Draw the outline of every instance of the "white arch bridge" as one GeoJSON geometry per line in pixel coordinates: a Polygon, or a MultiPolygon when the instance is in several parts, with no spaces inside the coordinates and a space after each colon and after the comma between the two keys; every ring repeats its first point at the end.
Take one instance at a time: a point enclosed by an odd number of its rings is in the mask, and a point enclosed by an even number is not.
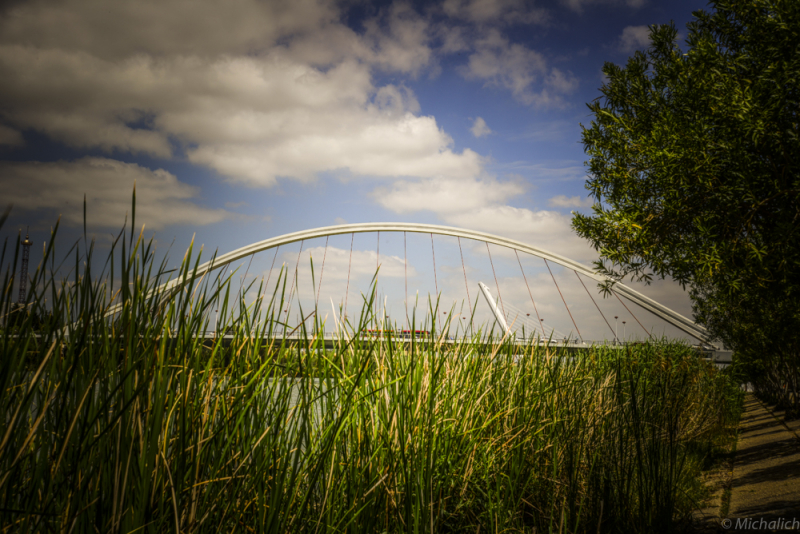
{"type": "MultiPolygon", "coordinates": [[[[345,224],[311,229],[286,234],[254,243],[216,257],[198,266],[197,272],[199,276],[269,249],[276,249],[281,246],[297,242],[303,242],[317,238],[325,238],[345,234],[378,233],[378,246],[380,245],[380,233],[398,232],[403,233],[430,234],[433,249],[433,235],[456,237],[461,250],[461,238],[485,243],[491,260],[490,244],[509,249],[516,255],[526,286],[528,281],[519,258],[519,252],[542,258],[550,271],[549,261],[574,272],[585,288],[579,274],[596,282],[603,282],[607,279],[581,263],[544,249],[511,239],[473,230],[438,225],[411,223],[361,223],[357,224],[345,224]]],[[[615,282],[612,292],[626,309],[630,310],[619,297],[624,298],[694,338],[709,349],[716,348],[705,329],[688,318],[620,282],[615,282]]],[[[161,290],[179,290],[184,282],[180,279],[174,279],[162,285],[161,290]]],[[[500,311],[494,306],[494,312],[501,326],[505,326],[500,311]]],[[[610,323],[592,297],[598,311],[611,329],[610,323]]],[[[488,291],[483,292],[492,307],[493,303],[488,291]]],[[[559,293],[568,312],[569,308],[559,288],[559,293]]],[[[536,304],[528,286],[528,291],[535,309],[536,304]]],[[[616,324],[613,332],[616,340],[616,324]]],[[[487,289],[485,285],[481,284],[483,290],[487,289]]],[[[646,328],[636,319],[646,332],[646,328]]],[[[461,261],[464,268],[462,252],[461,261]]],[[[464,278],[467,284],[465,269],[464,278]]],[[[575,328],[580,333],[576,323],[575,328]]],[[[324,259],[322,267],[324,272],[324,259]]]]}

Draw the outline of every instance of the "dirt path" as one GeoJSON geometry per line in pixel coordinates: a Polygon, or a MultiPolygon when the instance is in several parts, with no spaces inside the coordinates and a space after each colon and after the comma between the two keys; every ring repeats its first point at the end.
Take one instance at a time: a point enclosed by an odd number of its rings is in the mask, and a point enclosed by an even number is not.
{"type": "MultiPolygon", "coordinates": [[[[730,524],[727,531],[740,532],[753,530],[764,531],[790,531],[800,532],[800,421],[785,423],[780,412],[774,413],[752,395],[748,394],[745,401],[745,411],[740,422],[738,442],[733,468],[728,517],[730,524]]],[[[720,522],[724,529],[726,525],[724,520],[720,522]]]]}
{"type": "Polygon", "coordinates": [[[715,488],[714,494],[704,509],[696,511],[693,518],[695,531],[707,533],[748,532],[800,532],[800,420],[783,422],[783,412],[774,412],[751,394],[747,394],[743,413],[738,429],[738,437],[735,452],[717,469],[708,473],[706,483],[715,488]]]}

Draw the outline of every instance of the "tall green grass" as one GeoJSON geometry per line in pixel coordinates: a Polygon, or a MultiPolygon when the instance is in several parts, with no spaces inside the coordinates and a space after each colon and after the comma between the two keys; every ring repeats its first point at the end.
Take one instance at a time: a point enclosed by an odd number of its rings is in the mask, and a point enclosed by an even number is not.
{"type": "MultiPolygon", "coordinates": [[[[319,319],[299,325],[300,341],[290,342],[275,333],[297,328],[280,322],[290,276],[284,271],[275,291],[247,303],[226,277],[196,277],[199,256],[189,248],[178,271],[154,264],[152,244],[121,233],[100,272],[93,272],[92,248],[70,251],[71,274],[57,279],[53,238],[32,278],[26,314],[13,308],[13,268],[4,273],[0,346],[0,529],[4,532],[365,532],[668,532],[680,527],[700,493],[695,480],[706,453],[736,414],[737,388],[686,346],[659,342],[618,349],[599,347],[571,355],[554,347],[516,344],[510,340],[443,342],[449,324],[414,325],[432,333],[426,340],[364,339],[358,334],[375,325],[374,302],[367,296],[359,321],[339,326],[340,341],[326,351],[319,319]],[[220,314],[218,330],[230,333],[230,339],[202,337],[216,308],[220,314]],[[157,287],[171,276],[185,281],[182,291],[166,293],[157,287]]],[[[432,304],[426,316],[440,316],[432,304]]]]}

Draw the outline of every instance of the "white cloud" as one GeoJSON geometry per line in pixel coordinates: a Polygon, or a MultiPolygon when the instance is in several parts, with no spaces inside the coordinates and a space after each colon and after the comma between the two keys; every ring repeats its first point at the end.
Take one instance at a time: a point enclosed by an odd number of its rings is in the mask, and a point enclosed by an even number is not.
{"type": "Polygon", "coordinates": [[[379,189],[374,192],[374,197],[378,203],[387,209],[400,213],[419,211],[431,211],[448,224],[510,237],[566,256],[576,260],[596,260],[597,254],[586,242],[578,237],[571,228],[571,217],[555,211],[537,211],[505,205],[509,200],[523,193],[522,185],[514,182],[501,182],[494,179],[484,179],[405,181],[395,182],[391,189],[379,189]]]}
{"type": "Polygon", "coordinates": [[[638,50],[643,49],[648,47],[650,43],[650,29],[645,25],[640,26],[629,26],[624,28],[619,41],[619,49],[623,52],[629,53],[638,50]]]}
{"type": "Polygon", "coordinates": [[[525,104],[538,107],[549,106],[559,107],[564,105],[563,95],[573,92],[578,87],[578,81],[571,73],[548,67],[546,59],[541,53],[516,43],[511,43],[495,29],[487,31],[484,37],[475,42],[475,51],[470,56],[467,64],[462,70],[462,74],[468,79],[483,79],[487,84],[503,87],[511,91],[515,98],[525,104]]]}
{"type": "Polygon", "coordinates": [[[582,13],[585,7],[591,5],[603,4],[608,5],[624,5],[630,8],[637,9],[641,8],[646,2],[646,0],[561,0],[561,3],[565,5],[572,10],[578,13],[582,13]]]}
{"type": "Polygon", "coordinates": [[[475,209],[503,202],[510,198],[523,192],[522,185],[514,182],[500,182],[494,179],[437,179],[413,181],[403,180],[395,182],[390,189],[379,188],[372,195],[381,206],[397,213],[406,213],[424,210],[432,211],[439,214],[464,213],[472,213],[475,209]]]}
{"type": "MultiPolygon", "coordinates": [[[[315,274],[318,282],[324,258],[323,282],[335,280],[347,280],[349,269],[350,277],[371,276],[375,274],[376,269],[380,264],[380,276],[384,277],[403,278],[406,274],[406,268],[403,258],[386,254],[378,256],[377,251],[364,251],[354,250],[351,257],[350,250],[329,246],[326,253],[325,246],[308,248],[303,251],[300,262],[302,273],[307,272],[310,279],[310,265],[309,258],[314,258],[315,274]]],[[[297,254],[289,252],[284,257],[288,265],[291,261],[297,262],[297,254]]],[[[411,277],[416,276],[417,272],[410,264],[407,269],[407,275],[411,277]]]]}
{"type": "Polygon", "coordinates": [[[272,292],[272,284],[277,282],[282,263],[288,277],[286,289],[288,295],[290,287],[294,287],[294,294],[305,300],[304,308],[309,309],[309,299],[315,301],[319,294],[321,308],[327,315],[332,298],[337,305],[342,304],[348,294],[350,313],[360,310],[363,305],[360,294],[366,291],[379,266],[378,276],[384,285],[388,282],[402,280],[406,277],[413,278],[418,275],[417,270],[398,256],[383,254],[379,256],[375,250],[354,250],[332,247],[317,246],[303,250],[298,262],[298,252],[284,252],[274,267],[271,274],[267,271],[261,274],[264,278],[270,277],[271,283],[267,293],[272,292]],[[310,258],[313,258],[315,285],[311,285],[310,258]],[[297,266],[297,278],[295,279],[295,266],[297,266]]]}
{"type": "Polygon", "coordinates": [[[571,228],[571,217],[557,212],[544,210],[538,211],[506,205],[488,205],[473,211],[443,214],[443,219],[450,224],[462,227],[510,237],[578,261],[590,261],[597,258],[597,253],[582,239],[577,236],[571,228]]]}
{"type": "Polygon", "coordinates": [[[254,0],[232,0],[221,3],[214,0],[139,0],[135,2],[107,2],[103,0],[66,0],[59,2],[21,2],[10,8],[0,23],[0,42],[7,44],[20,44],[37,48],[83,52],[103,59],[121,59],[136,55],[150,55],[156,57],[171,55],[205,56],[223,54],[244,54],[263,51],[285,36],[312,32],[336,22],[340,15],[334,3],[321,0],[281,0],[265,2],[254,0]]]}
{"type": "Polygon", "coordinates": [[[437,27],[437,34],[441,41],[439,52],[446,54],[450,54],[465,51],[470,49],[467,35],[468,31],[465,27],[455,26],[441,25],[437,27]]]}
{"type": "Polygon", "coordinates": [[[477,138],[483,137],[493,133],[491,129],[487,125],[484,119],[480,117],[477,117],[474,122],[472,127],[470,129],[471,133],[477,138]]]}
{"type": "Polygon", "coordinates": [[[207,209],[193,202],[197,189],[179,181],[174,175],[161,169],[154,171],[138,165],[104,158],[87,157],[71,162],[0,162],[0,173],[3,177],[3,194],[5,200],[21,210],[54,209],[62,214],[62,221],[71,225],[83,225],[83,201],[85,193],[87,204],[87,225],[118,228],[124,223],[126,213],[130,216],[132,190],[136,184],[136,225],[144,224],[155,231],[168,225],[185,224],[198,225],[216,223],[233,215],[223,209],[207,209]]]}
{"type": "Polygon", "coordinates": [[[189,160],[212,168],[235,181],[270,186],[280,176],[308,179],[320,171],[348,168],[355,174],[382,176],[474,175],[480,168],[480,158],[469,149],[457,154],[451,149],[452,139],[439,128],[433,117],[415,115],[419,105],[408,90],[389,85],[376,89],[372,86],[368,67],[348,60],[324,72],[296,62],[277,52],[265,57],[218,58],[208,61],[187,56],[158,60],[144,56],[113,63],[83,54],[17,47],[0,47],[0,72],[7,81],[0,90],[3,101],[18,103],[9,114],[9,121],[37,129],[71,145],[142,152],[163,157],[171,155],[170,137],[187,143],[189,160]],[[130,123],[146,120],[152,128],[137,128],[130,123]]]}
{"type": "Polygon", "coordinates": [[[575,91],[578,86],[578,80],[569,72],[565,72],[553,67],[544,80],[545,87],[554,91],[556,95],[569,94],[575,91]]]}
{"type": "Polygon", "coordinates": [[[493,30],[483,39],[477,43],[477,51],[470,56],[467,76],[491,80],[506,87],[516,94],[521,94],[532,84],[536,77],[546,73],[546,62],[543,55],[518,44],[512,44],[497,31],[493,30]]]}
{"type": "Polygon", "coordinates": [[[0,20],[0,96],[8,111],[4,118],[10,128],[34,129],[70,146],[172,157],[176,148],[185,151],[189,161],[209,167],[233,181],[269,187],[280,177],[309,180],[321,172],[346,169],[354,175],[435,177],[475,176],[483,169],[480,157],[469,149],[455,153],[452,140],[431,116],[420,115],[419,105],[410,89],[398,85],[373,86],[372,71],[377,68],[414,76],[432,63],[428,22],[406,4],[397,2],[366,22],[362,35],[340,23],[341,15],[333,2],[306,0],[298,2],[263,2],[235,0],[223,9],[213,0],[121,3],[107,6],[97,1],[66,0],[58,4],[38,3],[19,4],[0,20]]]}
{"type": "Polygon", "coordinates": [[[573,208],[590,207],[594,204],[591,198],[582,198],[578,196],[568,197],[564,195],[558,195],[548,200],[548,205],[552,207],[565,208],[573,208]]]}
{"type": "Polygon", "coordinates": [[[380,19],[372,19],[367,22],[367,29],[366,38],[372,40],[374,53],[371,59],[373,63],[385,69],[414,74],[431,61],[432,52],[428,45],[429,36],[428,22],[416,13],[408,4],[395,2],[390,7],[382,22],[380,19]]]}
{"type": "Polygon", "coordinates": [[[357,33],[337,20],[322,19],[313,30],[286,33],[291,36],[281,48],[295,61],[322,68],[348,60],[354,60],[376,68],[417,76],[422,69],[434,65],[433,51],[429,45],[432,35],[440,31],[431,27],[427,19],[420,16],[405,2],[395,2],[375,16],[364,21],[364,34],[357,33]]]}

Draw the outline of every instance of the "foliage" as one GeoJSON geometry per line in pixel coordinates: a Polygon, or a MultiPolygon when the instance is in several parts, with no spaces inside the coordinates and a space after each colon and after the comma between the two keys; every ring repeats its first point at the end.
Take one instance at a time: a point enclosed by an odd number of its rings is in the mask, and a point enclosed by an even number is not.
{"type": "Polygon", "coordinates": [[[573,227],[602,253],[597,268],[616,281],[628,276],[649,281],[652,276],[669,277],[691,287],[697,320],[736,351],[750,369],[771,364],[773,358],[789,363],[796,385],[800,335],[800,146],[798,116],[800,101],[800,3],[793,0],[715,0],[712,13],[698,11],[688,29],[686,54],[677,47],[677,30],[671,25],[651,27],[651,47],[645,52],[636,52],[623,67],[608,63],[603,67],[608,80],[601,90],[604,96],[588,105],[594,116],[591,126],[582,132],[586,152],[590,155],[588,188],[596,200],[592,216],[574,215],[573,227]]]}
{"type": "MultiPolygon", "coordinates": [[[[91,246],[83,258],[77,249],[71,280],[54,278],[53,244],[33,276],[28,307],[43,312],[45,295],[54,318],[37,331],[29,326],[0,333],[0,414],[0,531],[5,532],[428,532],[661,532],[674,530],[693,507],[691,485],[707,449],[734,415],[741,394],[728,378],[682,345],[653,344],[624,348],[597,347],[580,356],[546,346],[476,339],[443,344],[450,324],[424,326],[434,334],[423,342],[362,339],[360,333],[375,326],[374,301],[366,301],[358,324],[342,326],[333,349],[324,347],[320,323],[299,326],[300,342],[290,343],[276,332],[288,329],[277,321],[286,299],[286,272],[274,293],[247,303],[227,278],[199,278],[193,273],[200,259],[189,250],[177,275],[187,283],[180,292],[167,292],[158,285],[168,278],[163,264],[154,266],[151,245],[120,235],[101,273],[92,271],[91,246]],[[231,338],[205,338],[211,310],[220,309],[219,325],[231,338]]],[[[12,306],[8,270],[0,312],[12,306]]]]}

